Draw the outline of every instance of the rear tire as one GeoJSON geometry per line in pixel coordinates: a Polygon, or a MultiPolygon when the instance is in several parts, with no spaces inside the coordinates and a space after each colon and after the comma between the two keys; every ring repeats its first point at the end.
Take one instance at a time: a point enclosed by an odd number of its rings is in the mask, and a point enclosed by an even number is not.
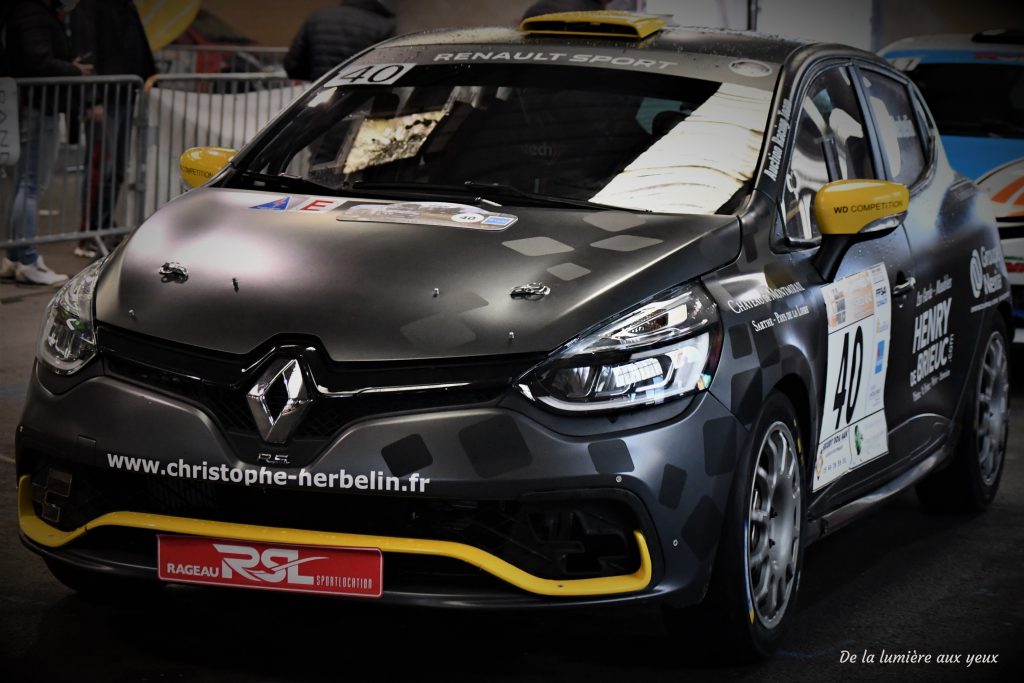
{"type": "Polygon", "coordinates": [[[753,430],[749,450],[736,474],[710,584],[704,601],[696,607],[686,611],[666,610],[666,625],[672,633],[723,659],[749,661],[770,656],[779,646],[794,611],[803,558],[802,532],[806,518],[805,471],[797,413],[789,399],[778,391],[768,397],[753,430]]]}
{"type": "Polygon", "coordinates": [[[947,467],[931,475],[916,486],[919,501],[928,509],[947,512],[976,512],[985,509],[993,500],[998,489],[1005,459],[1009,421],[1009,345],[1006,325],[999,316],[986,339],[981,361],[972,385],[973,394],[967,407],[964,428],[953,459],[947,467]]]}

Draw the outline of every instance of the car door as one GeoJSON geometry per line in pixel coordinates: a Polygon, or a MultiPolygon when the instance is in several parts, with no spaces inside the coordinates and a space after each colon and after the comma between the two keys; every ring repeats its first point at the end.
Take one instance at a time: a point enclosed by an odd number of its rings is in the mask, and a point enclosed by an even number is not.
{"type": "Polygon", "coordinates": [[[800,247],[793,257],[808,278],[816,281],[830,321],[819,337],[822,362],[827,365],[817,394],[821,413],[820,431],[814,435],[815,459],[812,487],[824,505],[839,504],[893,475],[896,468],[889,429],[909,419],[912,406],[906,381],[890,372],[891,340],[910,336],[913,324],[913,282],[915,265],[904,228],[855,244],[844,256],[833,279],[825,282],[815,263],[820,236],[812,208],[815,193],[829,181],[880,177],[877,146],[871,135],[851,66],[838,64],[811,75],[793,115],[796,125],[781,207],[783,226],[788,243],[800,247]]]}
{"type": "Polygon", "coordinates": [[[893,425],[895,448],[909,462],[926,456],[946,436],[971,369],[972,356],[981,326],[971,322],[973,308],[984,299],[983,282],[971,283],[972,277],[1000,258],[996,244],[986,244],[948,207],[963,204],[949,201],[956,181],[948,171],[943,177],[937,164],[934,136],[923,113],[915,110],[908,82],[896,73],[867,64],[857,66],[858,77],[878,138],[885,177],[908,186],[912,192],[905,228],[915,266],[916,286],[912,304],[913,326],[910,334],[893,339],[892,379],[909,388],[907,419],[893,425]]]}

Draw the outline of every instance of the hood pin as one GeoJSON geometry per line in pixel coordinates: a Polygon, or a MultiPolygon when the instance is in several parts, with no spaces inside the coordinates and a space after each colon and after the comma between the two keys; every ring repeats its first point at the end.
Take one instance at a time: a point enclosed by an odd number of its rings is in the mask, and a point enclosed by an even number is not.
{"type": "Polygon", "coordinates": [[[232,282],[234,291],[237,292],[239,291],[239,286],[237,278],[232,278],[232,282]]]}
{"type": "Polygon", "coordinates": [[[433,291],[433,295],[431,295],[435,298],[438,298],[440,293],[440,292],[439,288],[434,288],[433,291]]]}

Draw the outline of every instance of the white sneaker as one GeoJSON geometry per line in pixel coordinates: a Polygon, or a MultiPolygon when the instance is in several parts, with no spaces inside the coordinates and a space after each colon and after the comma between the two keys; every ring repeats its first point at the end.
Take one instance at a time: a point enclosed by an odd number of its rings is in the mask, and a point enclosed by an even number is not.
{"type": "Polygon", "coordinates": [[[10,260],[5,257],[0,257],[0,279],[12,279],[15,277],[18,264],[15,262],[10,260]]]}
{"type": "Polygon", "coordinates": [[[16,281],[23,283],[56,286],[61,285],[69,279],[67,275],[56,273],[47,267],[40,255],[34,264],[28,266],[19,263],[16,268],[15,277],[16,281]]]}
{"type": "Polygon", "coordinates": [[[74,248],[73,252],[74,256],[89,259],[94,259],[98,256],[98,252],[93,247],[80,245],[74,248]]]}

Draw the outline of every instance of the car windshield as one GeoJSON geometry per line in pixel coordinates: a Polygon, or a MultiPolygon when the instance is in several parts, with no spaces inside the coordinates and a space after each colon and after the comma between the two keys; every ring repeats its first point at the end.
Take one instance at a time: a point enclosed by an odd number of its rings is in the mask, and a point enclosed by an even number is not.
{"type": "Polygon", "coordinates": [[[771,95],[770,90],[693,78],[588,67],[501,64],[418,65],[388,85],[340,85],[311,91],[242,157],[233,187],[260,186],[267,176],[287,175],[302,186],[326,193],[381,190],[471,192],[500,203],[594,204],[633,210],[673,213],[710,213],[732,211],[747,194],[763,140],[771,95]]]}
{"type": "Polygon", "coordinates": [[[1024,65],[994,64],[950,64],[930,63],[920,65],[908,74],[921,90],[941,134],[987,137],[1024,138],[1024,65]]]}

